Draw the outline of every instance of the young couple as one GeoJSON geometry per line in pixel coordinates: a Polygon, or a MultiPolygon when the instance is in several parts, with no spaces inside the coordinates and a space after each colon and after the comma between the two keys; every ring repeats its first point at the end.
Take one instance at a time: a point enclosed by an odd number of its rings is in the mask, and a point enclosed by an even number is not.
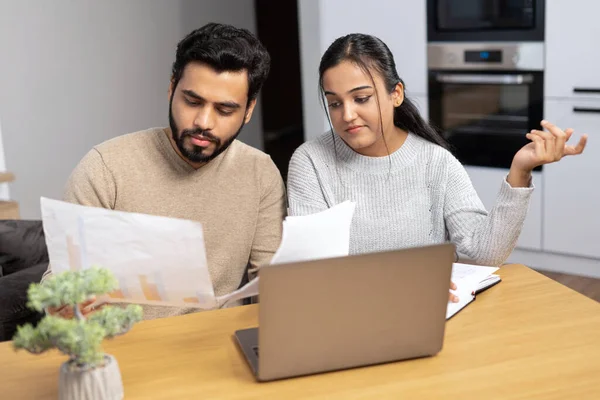
{"type": "MultiPolygon", "coordinates": [[[[279,245],[287,204],[290,215],[305,215],[321,211],[348,199],[358,203],[351,228],[350,253],[354,254],[426,245],[452,241],[460,253],[480,264],[501,265],[513,250],[525,219],[532,190],[531,173],[534,168],[584,151],[586,135],[574,146],[566,144],[572,133],[543,120],[544,129],[523,133],[531,142],[517,152],[505,180],[501,181],[495,206],[488,212],[483,206],[462,165],[452,155],[443,137],[425,122],[405,94],[405,85],[398,75],[392,53],[380,39],[366,34],[352,34],[336,39],[321,58],[319,80],[323,102],[332,130],[298,148],[291,160],[286,191],[282,178],[269,156],[236,140],[246,123],[251,119],[259,90],[269,74],[270,55],[250,32],[227,25],[211,23],[190,33],[178,44],[169,84],[169,128],[156,128],[117,137],[93,148],[73,171],[66,188],[64,200],[84,205],[201,221],[204,227],[208,264],[217,296],[236,290],[246,273],[254,274],[260,266],[268,263],[279,245]]],[[[146,319],[188,313],[198,309],[144,306],[146,319]]],[[[65,307],[48,311],[68,317],[73,312],[65,307]]]]}

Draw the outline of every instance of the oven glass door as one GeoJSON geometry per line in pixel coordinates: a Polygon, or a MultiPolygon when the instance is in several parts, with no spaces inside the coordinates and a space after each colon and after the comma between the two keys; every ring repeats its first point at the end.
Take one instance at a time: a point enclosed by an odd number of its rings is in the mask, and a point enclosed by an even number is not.
{"type": "Polygon", "coordinates": [[[430,112],[432,123],[442,130],[444,135],[453,147],[453,152],[463,164],[503,168],[509,168],[515,153],[529,141],[524,135],[532,129],[539,128],[543,113],[543,85],[541,72],[498,73],[470,73],[464,72],[430,72],[430,112]]]}

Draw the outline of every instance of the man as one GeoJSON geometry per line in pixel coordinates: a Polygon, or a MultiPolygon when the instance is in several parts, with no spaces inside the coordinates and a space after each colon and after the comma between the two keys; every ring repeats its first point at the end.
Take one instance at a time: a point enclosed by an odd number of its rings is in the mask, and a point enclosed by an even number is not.
{"type": "MultiPolygon", "coordinates": [[[[285,190],[281,175],[269,156],[236,140],[244,125],[250,121],[259,91],[269,72],[270,58],[265,48],[249,31],[226,25],[211,23],[190,33],[178,45],[172,72],[170,90],[169,129],[155,128],[118,137],[96,146],[83,158],[70,177],[65,192],[65,201],[91,206],[200,221],[203,225],[209,269],[216,294],[223,295],[238,288],[249,263],[252,274],[260,266],[269,263],[281,240],[282,221],[285,213],[285,190]]],[[[182,314],[198,310],[170,307],[144,307],[146,319],[182,314]]],[[[50,312],[68,316],[73,311],[62,308],[50,312]]]]}

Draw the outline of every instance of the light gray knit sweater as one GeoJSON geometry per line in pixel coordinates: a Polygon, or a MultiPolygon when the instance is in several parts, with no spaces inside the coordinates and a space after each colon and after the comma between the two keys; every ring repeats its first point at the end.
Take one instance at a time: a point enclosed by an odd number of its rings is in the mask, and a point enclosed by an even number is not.
{"type": "Polygon", "coordinates": [[[338,137],[329,132],[299,147],[291,158],[288,175],[289,215],[306,215],[321,211],[347,200],[354,200],[357,204],[351,227],[350,253],[354,254],[389,250],[441,243],[450,241],[455,244],[460,255],[482,265],[500,265],[506,260],[515,246],[526,216],[533,187],[513,188],[503,179],[495,205],[489,213],[485,209],[462,165],[450,152],[410,132],[402,147],[388,157],[366,157],[355,152],[338,137]]]}

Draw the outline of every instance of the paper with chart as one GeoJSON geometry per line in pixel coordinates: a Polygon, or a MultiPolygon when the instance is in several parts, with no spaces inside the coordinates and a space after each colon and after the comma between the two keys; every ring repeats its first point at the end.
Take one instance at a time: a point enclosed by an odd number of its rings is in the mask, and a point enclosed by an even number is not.
{"type": "Polygon", "coordinates": [[[473,292],[476,290],[480,283],[482,281],[488,278],[500,268],[493,267],[473,265],[458,263],[454,263],[452,270],[452,281],[457,285],[457,291],[451,291],[459,297],[459,303],[448,303],[446,317],[448,319],[470,303],[474,298],[473,292]]]}
{"type": "MultiPolygon", "coordinates": [[[[356,205],[353,201],[346,201],[321,212],[305,216],[295,216],[287,217],[283,223],[282,241],[272,260],[271,265],[338,257],[347,256],[349,252],[350,228],[356,205]]],[[[218,302],[229,302],[258,295],[258,276],[239,290],[218,298],[218,302]]]]}
{"type": "Polygon", "coordinates": [[[88,207],[42,198],[41,203],[44,228],[50,261],[54,273],[96,266],[110,269],[119,281],[119,289],[102,300],[113,302],[129,302],[147,304],[195,307],[209,309],[217,305],[207,265],[202,226],[197,222],[185,220],[88,207]]]}

